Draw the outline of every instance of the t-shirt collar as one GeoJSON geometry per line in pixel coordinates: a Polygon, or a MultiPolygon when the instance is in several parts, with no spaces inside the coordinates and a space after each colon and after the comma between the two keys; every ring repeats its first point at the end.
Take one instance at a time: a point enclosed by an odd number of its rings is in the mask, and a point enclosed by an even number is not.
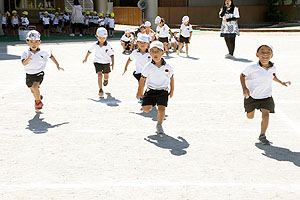
{"type": "Polygon", "coordinates": [[[273,64],[271,61],[269,61],[270,67],[267,68],[262,66],[262,64],[259,60],[258,62],[258,66],[262,67],[263,68],[268,70],[269,69],[273,67],[274,66],[274,62],[273,64]]]}
{"type": "MultiPolygon", "coordinates": [[[[162,65],[161,66],[165,65],[166,63],[164,59],[162,58],[161,57],[162,65]]],[[[156,66],[158,66],[154,63],[156,62],[152,59],[151,63],[156,66]]]]}
{"type": "MultiPolygon", "coordinates": [[[[103,44],[103,46],[107,46],[107,42],[106,40],[103,44]]],[[[100,42],[98,40],[97,45],[99,45],[100,47],[100,42]]]]}

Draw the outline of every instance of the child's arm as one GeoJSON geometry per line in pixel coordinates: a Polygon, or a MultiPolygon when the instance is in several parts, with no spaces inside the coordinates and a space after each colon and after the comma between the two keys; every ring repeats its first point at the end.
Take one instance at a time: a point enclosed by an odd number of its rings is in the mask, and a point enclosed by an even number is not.
{"type": "Polygon", "coordinates": [[[31,58],[32,54],[30,53],[28,57],[26,58],[28,59],[23,60],[22,63],[25,67],[29,62],[29,61],[33,59],[31,58]]]}
{"type": "Polygon", "coordinates": [[[124,71],[122,75],[124,75],[127,70],[128,66],[129,65],[131,61],[129,57],[126,63],[124,71]]]}
{"type": "Polygon", "coordinates": [[[143,94],[144,88],[145,86],[146,78],[142,76],[139,82],[139,85],[136,97],[138,100],[143,94]]]}
{"type": "Polygon", "coordinates": [[[245,75],[243,74],[240,75],[240,80],[243,91],[243,95],[246,97],[249,97],[250,96],[250,92],[246,86],[245,81],[245,75]]]}
{"type": "Polygon", "coordinates": [[[174,89],[174,77],[173,75],[170,79],[170,92],[169,93],[171,99],[173,97],[174,89]]]}
{"type": "Polygon", "coordinates": [[[190,32],[189,42],[191,40],[192,36],[192,32],[190,32]]]}
{"type": "Polygon", "coordinates": [[[83,63],[87,62],[87,60],[89,56],[89,55],[92,53],[88,51],[85,58],[82,62],[83,63]]]}
{"type": "Polygon", "coordinates": [[[273,80],[276,82],[280,83],[282,85],[286,86],[291,85],[291,82],[290,81],[284,82],[283,82],[277,78],[276,74],[274,74],[274,76],[273,80]]]}
{"type": "Polygon", "coordinates": [[[64,69],[60,67],[59,68],[59,64],[53,55],[49,58],[56,64],[58,70],[60,70],[64,71],[64,69]]]}
{"type": "Polygon", "coordinates": [[[112,69],[113,71],[114,67],[114,55],[109,56],[111,57],[112,65],[111,63],[112,69]]]}

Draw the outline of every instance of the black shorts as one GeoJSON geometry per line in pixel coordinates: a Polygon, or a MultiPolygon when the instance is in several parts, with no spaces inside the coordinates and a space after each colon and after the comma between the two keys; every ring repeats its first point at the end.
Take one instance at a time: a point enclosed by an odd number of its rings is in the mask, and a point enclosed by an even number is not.
{"type": "Polygon", "coordinates": [[[180,36],[180,40],[179,38],[180,43],[191,43],[189,41],[189,37],[183,37],[181,34],[180,36]]]}
{"type": "Polygon", "coordinates": [[[114,31],[114,28],[108,28],[109,31],[114,31]]]}
{"type": "Polygon", "coordinates": [[[106,74],[111,72],[110,65],[110,63],[104,64],[98,63],[94,63],[95,69],[97,74],[99,72],[106,74]]]}
{"type": "Polygon", "coordinates": [[[45,30],[49,29],[50,25],[49,24],[45,24],[44,27],[45,30]]]}
{"type": "Polygon", "coordinates": [[[56,28],[58,27],[58,24],[53,24],[53,27],[56,28]]]}
{"type": "Polygon", "coordinates": [[[18,24],[14,24],[13,26],[12,24],[12,29],[18,29],[19,27],[19,25],[18,24]]]}
{"type": "Polygon", "coordinates": [[[44,77],[44,73],[42,70],[41,72],[34,74],[27,74],[26,72],[26,84],[29,88],[32,87],[32,86],[34,82],[38,82],[40,85],[42,82],[44,77]]]}
{"type": "Polygon", "coordinates": [[[83,29],[88,29],[89,27],[89,25],[85,24],[83,25],[83,29]]]}
{"type": "Polygon", "coordinates": [[[64,24],[64,26],[69,26],[70,25],[70,21],[65,21],[64,24]]]}
{"type": "Polygon", "coordinates": [[[168,37],[159,37],[159,41],[163,43],[168,43],[168,37]]]}
{"type": "Polygon", "coordinates": [[[168,103],[168,91],[162,90],[154,90],[150,89],[150,90],[145,92],[144,96],[142,98],[142,106],[153,105],[151,106],[160,105],[167,107],[168,103]]]}
{"type": "Polygon", "coordinates": [[[6,24],[2,24],[2,28],[3,30],[7,29],[7,25],[6,24]]]}
{"type": "Polygon", "coordinates": [[[133,76],[139,81],[141,77],[141,73],[137,73],[137,75],[135,70],[133,73],[133,76]]]}
{"type": "Polygon", "coordinates": [[[270,97],[263,99],[254,99],[251,97],[244,99],[244,104],[245,112],[249,113],[255,110],[256,109],[265,109],[270,111],[270,113],[274,113],[275,112],[274,110],[275,106],[274,101],[272,97],[270,97]]]}

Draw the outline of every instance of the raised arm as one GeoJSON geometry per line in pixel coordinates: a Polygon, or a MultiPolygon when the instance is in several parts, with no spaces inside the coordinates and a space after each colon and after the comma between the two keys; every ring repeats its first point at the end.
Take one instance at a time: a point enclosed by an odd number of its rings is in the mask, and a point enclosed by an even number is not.
{"type": "Polygon", "coordinates": [[[282,85],[286,86],[291,85],[291,82],[290,81],[284,82],[283,82],[277,78],[276,74],[274,74],[274,76],[273,80],[276,82],[280,83],[282,85]]]}

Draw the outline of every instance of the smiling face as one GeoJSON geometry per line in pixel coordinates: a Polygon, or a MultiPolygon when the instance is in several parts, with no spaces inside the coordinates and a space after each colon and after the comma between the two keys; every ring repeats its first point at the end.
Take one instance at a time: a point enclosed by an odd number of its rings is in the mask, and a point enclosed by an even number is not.
{"type": "Polygon", "coordinates": [[[273,53],[271,48],[267,46],[261,46],[256,54],[256,55],[259,59],[259,60],[262,64],[263,65],[268,65],[268,64],[270,60],[273,56],[273,53]]]}
{"type": "Polygon", "coordinates": [[[164,53],[165,52],[160,49],[156,47],[154,47],[150,49],[150,54],[152,58],[155,62],[156,63],[160,62],[161,61],[161,57],[162,57],[164,53]]]}
{"type": "Polygon", "coordinates": [[[36,51],[39,47],[41,43],[41,41],[39,40],[27,40],[26,43],[31,47],[29,48],[33,51],[36,51]]]}
{"type": "Polygon", "coordinates": [[[102,44],[105,42],[107,37],[103,37],[97,36],[98,41],[102,44]]]}

